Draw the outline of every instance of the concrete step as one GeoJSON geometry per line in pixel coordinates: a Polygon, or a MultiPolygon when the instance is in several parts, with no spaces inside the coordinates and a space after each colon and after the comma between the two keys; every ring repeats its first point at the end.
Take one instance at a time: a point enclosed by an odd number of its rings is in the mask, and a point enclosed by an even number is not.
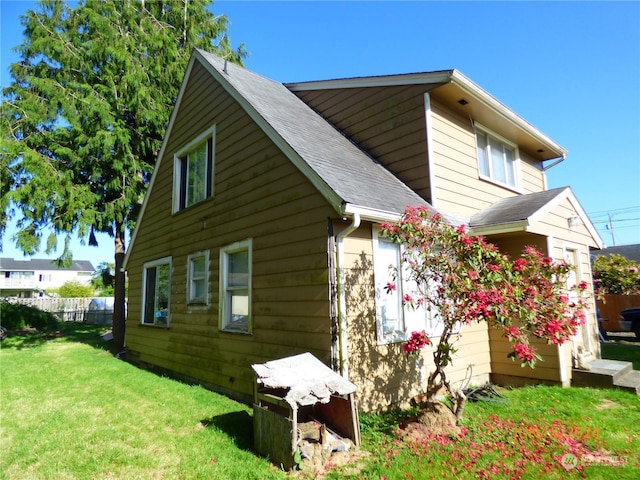
{"type": "Polygon", "coordinates": [[[632,370],[632,371],[621,377],[615,382],[614,387],[629,391],[634,393],[640,396],[640,371],[632,370]]]}
{"type": "Polygon", "coordinates": [[[633,392],[640,395],[640,371],[635,371],[631,362],[627,362],[607,359],[597,359],[588,364],[589,370],[577,369],[572,369],[572,386],[578,386],[608,388],[618,388],[633,392]]]}

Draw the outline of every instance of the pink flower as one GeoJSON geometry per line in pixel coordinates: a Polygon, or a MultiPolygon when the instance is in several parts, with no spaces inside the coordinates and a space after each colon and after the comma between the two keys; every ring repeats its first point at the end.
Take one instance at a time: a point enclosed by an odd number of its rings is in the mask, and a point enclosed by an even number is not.
{"type": "Polygon", "coordinates": [[[397,290],[395,283],[389,282],[388,282],[385,287],[385,290],[388,294],[392,292],[397,290]]]}
{"type": "Polygon", "coordinates": [[[532,349],[528,345],[520,344],[515,344],[513,348],[515,354],[519,359],[523,361],[530,362],[534,360],[534,355],[532,349]]]}
{"type": "Polygon", "coordinates": [[[516,327],[510,326],[505,328],[505,336],[509,339],[517,339],[520,337],[520,333],[518,329],[516,327]]]}
{"type": "Polygon", "coordinates": [[[518,258],[514,263],[514,270],[518,272],[521,272],[527,264],[527,262],[526,260],[522,258],[518,258]]]}
{"type": "Polygon", "coordinates": [[[431,342],[427,335],[424,330],[420,332],[413,331],[409,339],[403,348],[404,353],[409,354],[416,354],[418,351],[426,346],[431,344],[431,342]]]}

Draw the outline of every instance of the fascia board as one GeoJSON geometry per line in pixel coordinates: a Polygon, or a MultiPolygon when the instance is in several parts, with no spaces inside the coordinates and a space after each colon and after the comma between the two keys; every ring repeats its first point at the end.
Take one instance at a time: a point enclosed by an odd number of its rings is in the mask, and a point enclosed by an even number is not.
{"type": "Polygon", "coordinates": [[[528,218],[529,225],[534,225],[540,221],[546,216],[563,201],[567,198],[570,192],[569,188],[565,188],[565,189],[557,194],[553,199],[549,201],[539,209],[531,215],[528,218]]]}
{"type": "Polygon", "coordinates": [[[510,233],[527,231],[529,224],[526,220],[501,224],[484,226],[476,227],[469,227],[469,233],[473,235],[485,236],[488,235],[493,235],[505,233],[510,233]]]}
{"type": "Polygon", "coordinates": [[[284,85],[291,91],[319,90],[330,89],[354,88],[371,87],[381,87],[411,85],[426,84],[440,84],[450,82],[453,69],[433,72],[406,74],[351,78],[290,83],[284,85]]]}
{"type": "Polygon", "coordinates": [[[156,176],[160,168],[163,156],[174,125],[175,119],[179,110],[186,87],[188,83],[195,60],[194,54],[190,59],[180,87],[178,95],[165,133],[161,147],[157,156],[151,179],[144,196],[143,203],[136,222],[136,227],[133,231],[130,239],[129,246],[126,250],[125,257],[123,261],[123,268],[125,271],[129,258],[129,252],[131,251],[136,239],[138,222],[142,219],[147,206],[149,196],[155,183],[156,176]]]}
{"type": "Polygon", "coordinates": [[[573,207],[580,218],[582,222],[590,233],[598,247],[600,249],[604,248],[605,246],[604,242],[594,226],[588,216],[571,190],[569,190],[568,198],[573,207]]]}
{"type": "Polygon", "coordinates": [[[198,50],[195,50],[194,55],[204,67],[219,83],[232,98],[237,101],[250,117],[265,133],[328,201],[337,212],[341,211],[343,200],[337,194],[279,134],[259,113],[244,96],[239,93],[224,77],[216,68],[204,58],[198,50]]]}
{"type": "Polygon", "coordinates": [[[392,212],[377,210],[365,207],[358,206],[353,204],[348,203],[343,205],[341,214],[348,216],[358,214],[362,220],[378,223],[387,222],[397,222],[402,216],[402,214],[392,212]]]}
{"type": "Polygon", "coordinates": [[[521,129],[561,157],[566,157],[567,150],[555,142],[532,125],[494,97],[457,70],[453,70],[451,77],[451,82],[462,90],[471,95],[487,107],[521,129]]]}
{"type": "Polygon", "coordinates": [[[531,227],[540,221],[546,216],[563,201],[568,200],[572,207],[578,215],[581,221],[587,229],[595,242],[599,248],[603,248],[604,243],[600,236],[581,206],[579,202],[569,187],[567,187],[550,201],[528,218],[528,222],[531,227]]]}

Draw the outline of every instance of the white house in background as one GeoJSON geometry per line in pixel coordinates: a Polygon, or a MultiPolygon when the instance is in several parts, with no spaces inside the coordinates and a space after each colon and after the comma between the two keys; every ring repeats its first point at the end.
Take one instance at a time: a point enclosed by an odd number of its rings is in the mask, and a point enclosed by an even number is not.
{"type": "Polygon", "coordinates": [[[45,289],[57,288],[70,281],[74,281],[88,285],[95,270],[90,261],[82,260],[74,260],[70,267],[60,267],[53,261],[49,259],[34,259],[16,260],[9,258],[0,258],[0,297],[12,297],[29,298],[43,296],[45,289]]]}

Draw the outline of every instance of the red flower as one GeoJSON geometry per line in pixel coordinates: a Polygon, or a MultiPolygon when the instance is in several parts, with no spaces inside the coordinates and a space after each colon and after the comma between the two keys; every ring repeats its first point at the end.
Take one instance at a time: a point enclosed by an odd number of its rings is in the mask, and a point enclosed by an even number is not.
{"type": "Polygon", "coordinates": [[[514,268],[513,266],[514,271],[521,272],[527,264],[527,261],[523,258],[518,258],[514,263],[514,268]]]}
{"type": "Polygon", "coordinates": [[[426,346],[431,344],[431,342],[424,330],[420,332],[413,331],[409,339],[403,348],[404,353],[410,354],[414,354],[426,346]]]}

